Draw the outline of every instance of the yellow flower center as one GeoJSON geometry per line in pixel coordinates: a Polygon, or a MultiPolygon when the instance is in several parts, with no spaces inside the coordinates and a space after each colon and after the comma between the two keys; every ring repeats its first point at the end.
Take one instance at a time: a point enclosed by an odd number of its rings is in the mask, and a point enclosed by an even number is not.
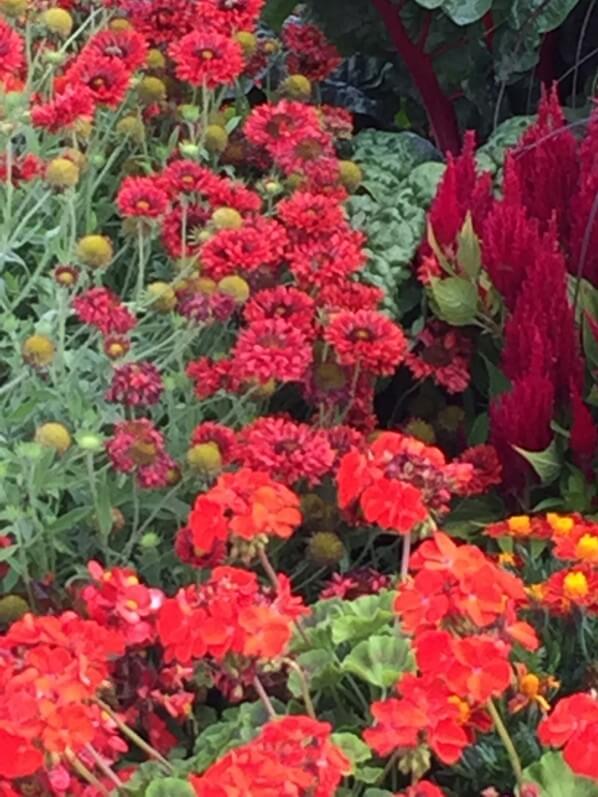
{"type": "Polygon", "coordinates": [[[587,533],[580,538],[575,548],[575,554],[580,560],[598,561],[598,536],[587,533]]]}
{"type": "Polygon", "coordinates": [[[529,673],[521,678],[520,685],[520,689],[521,693],[528,697],[535,697],[539,693],[540,687],[540,680],[536,674],[529,673]]]}
{"type": "Polygon", "coordinates": [[[570,599],[577,599],[585,597],[589,591],[589,587],[587,579],[584,573],[577,571],[573,571],[566,576],[563,583],[565,596],[570,599]]]}
{"type": "Polygon", "coordinates": [[[568,535],[574,526],[574,521],[571,517],[559,515],[555,513],[549,513],[545,516],[547,521],[553,530],[555,534],[568,535]]]}
{"type": "Polygon", "coordinates": [[[507,525],[512,534],[526,536],[531,532],[531,522],[529,516],[525,515],[521,515],[519,516],[513,516],[508,519],[507,525]]]}

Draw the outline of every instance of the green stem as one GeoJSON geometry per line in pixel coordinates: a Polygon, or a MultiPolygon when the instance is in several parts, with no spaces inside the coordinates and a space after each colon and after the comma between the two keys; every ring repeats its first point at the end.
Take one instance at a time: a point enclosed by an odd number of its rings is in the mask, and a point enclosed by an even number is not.
{"type": "Polygon", "coordinates": [[[304,671],[298,663],[291,659],[285,658],[284,661],[290,669],[292,669],[298,677],[301,685],[302,695],[308,716],[313,719],[317,718],[314,706],[310,696],[309,687],[304,671]]]}
{"type": "Polygon", "coordinates": [[[122,789],[124,784],[113,770],[108,763],[95,749],[90,743],[86,747],[87,751],[93,759],[97,766],[108,779],[111,780],[114,785],[117,789],[122,789]]]}
{"type": "Polygon", "coordinates": [[[108,566],[109,554],[109,550],[108,539],[109,531],[104,530],[101,517],[100,510],[99,498],[95,482],[96,476],[94,466],[94,454],[91,450],[85,453],[85,460],[86,468],[95,514],[98,529],[100,533],[103,553],[105,560],[104,564],[108,566]]]}
{"type": "Polygon", "coordinates": [[[100,781],[87,767],[72,751],[66,751],[65,758],[79,776],[85,781],[96,788],[105,797],[109,797],[109,792],[100,781]]]}
{"type": "Polygon", "coordinates": [[[405,581],[408,575],[409,569],[409,564],[411,549],[412,535],[410,531],[403,538],[403,543],[401,560],[400,571],[400,580],[405,581]]]}
{"type": "Polygon", "coordinates": [[[488,711],[493,721],[496,730],[506,751],[511,764],[512,769],[519,787],[523,786],[523,768],[519,757],[511,738],[500,714],[494,702],[490,699],[487,704],[488,711]]]}
{"type": "Polygon", "coordinates": [[[145,267],[146,263],[144,233],[142,225],[140,223],[138,231],[138,250],[139,256],[136,295],[136,301],[140,302],[142,297],[145,283],[145,267]]]}
{"type": "Polygon", "coordinates": [[[255,689],[266,710],[270,719],[276,719],[277,714],[265,689],[257,675],[254,677],[253,684],[255,689]]]}
{"type": "Polygon", "coordinates": [[[136,745],[152,759],[161,763],[168,773],[173,773],[174,769],[169,761],[120,719],[116,713],[111,709],[109,705],[96,698],[97,705],[108,715],[123,734],[136,745]]]}

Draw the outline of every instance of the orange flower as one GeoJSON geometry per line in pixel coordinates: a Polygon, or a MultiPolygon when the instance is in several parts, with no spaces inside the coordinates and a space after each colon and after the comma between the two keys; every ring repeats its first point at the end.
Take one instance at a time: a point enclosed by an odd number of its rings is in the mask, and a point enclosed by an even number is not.
{"type": "Polygon", "coordinates": [[[531,705],[537,705],[543,713],[547,713],[550,709],[550,705],[545,696],[552,691],[558,689],[560,683],[551,676],[540,676],[529,671],[523,663],[518,662],[514,664],[516,676],[517,694],[508,702],[508,708],[511,713],[515,713],[531,705]]]}

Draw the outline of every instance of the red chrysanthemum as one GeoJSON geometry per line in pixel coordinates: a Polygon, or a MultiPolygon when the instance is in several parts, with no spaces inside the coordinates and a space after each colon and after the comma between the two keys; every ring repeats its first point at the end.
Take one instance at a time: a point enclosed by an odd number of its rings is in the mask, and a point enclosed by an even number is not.
{"type": "Polygon", "coordinates": [[[291,149],[309,130],[320,130],[320,122],[316,109],[311,106],[302,103],[286,100],[282,100],[275,104],[260,104],[253,108],[245,123],[244,130],[247,139],[253,144],[259,147],[264,147],[273,158],[291,149]]]}
{"type": "Polygon", "coordinates": [[[291,323],[308,337],[312,336],[315,316],[315,302],[309,295],[293,287],[280,285],[274,288],[262,290],[252,296],[243,309],[244,319],[249,323],[278,318],[282,318],[291,323]]]}
{"type": "Polygon", "coordinates": [[[319,306],[324,308],[330,314],[345,311],[353,313],[360,311],[373,311],[377,308],[384,297],[384,291],[378,287],[354,281],[345,281],[344,283],[332,284],[324,284],[318,292],[316,299],[319,306]]]}
{"type": "Polygon", "coordinates": [[[250,274],[260,269],[271,271],[281,264],[287,242],[284,228],[274,220],[263,218],[246,224],[239,229],[228,229],[220,230],[201,247],[200,254],[202,265],[202,275],[218,281],[226,276],[239,273],[250,274]]]}
{"type": "Polygon", "coordinates": [[[237,31],[252,31],[255,27],[265,0],[196,0],[196,13],[204,25],[212,27],[219,32],[228,36],[237,31]]]}
{"type": "Polygon", "coordinates": [[[126,13],[135,30],[147,38],[154,46],[158,46],[178,41],[197,24],[197,17],[195,3],[188,0],[119,0],[118,5],[119,10],[126,13]]]}
{"type": "Polygon", "coordinates": [[[16,187],[22,182],[27,182],[33,180],[43,174],[45,169],[45,164],[43,160],[37,156],[31,153],[11,159],[9,175],[9,165],[4,154],[0,155],[0,181],[6,182],[10,179],[11,184],[16,187]]]}
{"type": "Polygon", "coordinates": [[[382,314],[374,311],[362,310],[354,313],[347,311],[341,312],[334,316],[324,333],[324,338],[327,343],[334,347],[340,364],[350,366],[359,366],[363,369],[378,375],[392,374],[405,357],[407,350],[407,343],[401,328],[382,314]]]}
{"type": "Polygon", "coordinates": [[[99,56],[120,61],[127,71],[133,72],[141,67],[145,62],[148,49],[147,43],[142,35],[133,29],[117,30],[107,29],[94,34],[89,40],[82,51],[85,57],[94,56],[99,56]]]}
{"type": "Polygon", "coordinates": [[[308,340],[303,333],[291,323],[283,319],[270,319],[254,323],[240,333],[232,353],[232,372],[239,381],[264,383],[273,380],[284,382],[302,381],[312,361],[312,351],[308,340]]]}
{"type": "Polygon", "coordinates": [[[0,19],[0,82],[5,78],[14,77],[22,68],[24,64],[24,44],[22,39],[11,26],[2,19],[0,19]]]}
{"type": "Polygon", "coordinates": [[[124,364],[115,368],[111,384],[106,394],[106,400],[115,403],[120,403],[126,406],[147,406],[155,404],[159,401],[164,388],[160,372],[151,362],[140,362],[124,364]]]}
{"type": "Polygon", "coordinates": [[[73,307],[77,315],[82,322],[96,327],[105,335],[114,333],[119,334],[127,334],[136,324],[136,319],[132,314],[121,302],[118,296],[108,289],[101,287],[89,289],[73,300],[73,307]]]}
{"type": "Polygon", "coordinates": [[[267,472],[274,478],[290,486],[301,480],[310,485],[318,484],[331,469],[334,459],[334,453],[328,441],[326,432],[305,424],[281,417],[264,417],[243,428],[237,439],[235,458],[245,467],[267,472]]]}
{"type": "Polygon", "coordinates": [[[200,357],[200,358],[188,364],[186,370],[187,375],[194,381],[195,389],[195,393],[198,398],[203,399],[210,397],[219,390],[228,388],[229,382],[229,375],[231,363],[227,360],[215,361],[208,357],[200,357]]]}
{"type": "Polygon", "coordinates": [[[334,231],[332,235],[300,237],[293,241],[287,252],[289,267],[299,286],[307,290],[315,288],[323,288],[337,285],[342,295],[347,278],[362,268],[366,259],[364,251],[365,237],[361,232],[352,229],[346,224],[334,231]]]}
{"type": "Polygon", "coordinates": [[[502,483],[502,467],[495,448],[490,445],[478,445],[467,449],[455,461],[459,463],[469,464],[473,466],[473,473],[469,482],[464,486],[463,495],[480,495],[492,487],[502,483]]]}
{"type": "Polygon", "coordinates": [[[226,36],[206,28],[207,29],[195,30],[170,45],[169,53],[175,64],[175,70],[178,78],[195,86],[205,85],[208,89],[213,89],[219,86],[232,83],[242,72],[244,65],[241,47],[237,42],[226,36]]]}
{"type": "Polygon", "coordinates": [[[310,233],[323,234],[335,232],[339,227],[344,227],[345,217],[343,209],[336,200],[322,194],[314,194],[302,191],[298,191],[291,196],[281,201],[277,207],[277,213],[280,220],[292,231],[303,234],[310,233]]]}
{"type": "Polygon", "coordinates": [[[54,133],[69,129],[78,122],[91,120],[95,111],[95,103],[92,93],[87,86],[82,85],[67,86],[62,92],[46,103],[33,105],[31,109],[31,119],[34,126],[40,127],[54,133]]]}
{"type": "Polygon", "coordinates": [[[124,179],[119,189],[116,200],[120,214],[125,217],[155,218],[164,214],[168,203],[168,196],[162,189],[158,187],[154,178],[150,177],[139,177],[129,176],[124,179]]]}
{"type": "Polygon", "coordinates": [[[93,54],[87,56],[79,56],[64,75],[64,85],[80,83],[86,86],[91,92],[94,102],[99,105],[104,105],[110,108],[116,108],[123,100],[129,87],[130,79],[130,72],[121,61],[93,54]]]}
{"type": "Polygon", "coordinates": [[[115,470],[125,473],[136,473],[137,480],[140,486],[146,488],[164,487],[169,483],[170,471],[174,464],[172,460],[165,450],[163,436],[147,418],[133,421],[127,421],[116,424],[112,435],[106,444],[106,450],[112,466],[115,470]]]}

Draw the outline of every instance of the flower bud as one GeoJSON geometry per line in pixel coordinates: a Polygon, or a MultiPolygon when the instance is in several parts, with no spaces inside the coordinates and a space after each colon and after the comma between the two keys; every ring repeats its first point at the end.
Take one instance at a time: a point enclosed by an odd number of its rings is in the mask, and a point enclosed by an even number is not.
{"type": "Polygon", "coordinates": [[[53,342],[47,337],[42,335],[34,334],[26,339],[23,343],[21,349],[23,358],[28,364],[39,367],[43,367],[51,363],[55,354],[55,347],[53,342]]]}
{"type": "Polygon", "coordinates": [[[92,234],[83,237],[79,241],[76,248],[76,255],[79,261],[92,268],[104,268],[108,266],[112,260],[113,254],[112,244],[109,238],[96,234],[92,234]]]}
{"type": "Polygon", "coordinates": [[[214,211],[211,218],[214,225],[219,229],[240,229],[243,225],[243,219],[240,213],[233,208],[227,207],[220,207],[214,211]]]}
{"type": "Polygon", "coordinates": [[[351,161],[343,160],[339,162],[339,173],[341,184],[351,193],[357,190],[363,181],[363,172],[359,165],[351,161]]]}
{"type": "Polygon", "coordinates": [[[35,435],[35,442],[47,448],[52,449],[62,456],[71,446],[71,436],[67,428],[62,424],[55,422],[48,422],[37,428],[35,435]]]}
{"type": "Polygon", "coordinates": [[[46,166],[45,177],[47,183],[54,188],[63,189],[73,187],[79,182],[80,172],[78,166],[70,160],[61,156],[50,161],[46,166]]]}
{"type": "Polygon", "coordinates": [[[311,83],[308,78],[300,74],[296,74],[288,77],[281,85],[281,90],[285,95],[291,99],[299,101],[305,101],[309,99],[311,95],[312,89],[311,83]]]}
{"type": "Polygon", "coordinates": [[[61,8],[51,8],[42,13],[41,18],[42,24],[51,32],[63,38],[67,38],[70,34],[73,28],[73,19],[69,12],[61,8]]]}
{"type": "Polygon", "coordinates": [[[206,127],[205,132],[204,143],[205,147],[210,154],[220,154],[224,152],[228,144],[229,137],[225,128],[219,125],[211,124],[206,127]]]}

